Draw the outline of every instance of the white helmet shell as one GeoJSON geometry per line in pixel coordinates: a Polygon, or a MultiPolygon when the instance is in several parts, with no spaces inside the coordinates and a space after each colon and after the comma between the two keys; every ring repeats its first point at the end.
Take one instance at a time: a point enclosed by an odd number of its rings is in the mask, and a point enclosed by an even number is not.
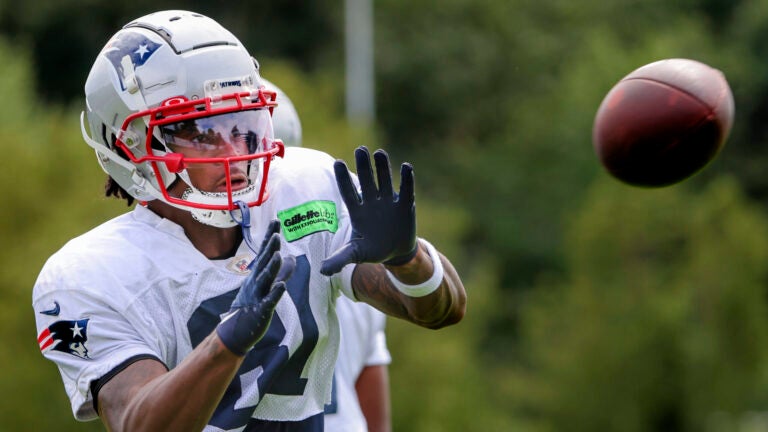
{"type": "MultiPolygon", "coordinates": [[[[122,188],[139,201],[162,200],[171,205],[188,210],[201,222],[216,226],[234,226],[228,211],[234,210],[233,193],[219,194],[196,191],[190,181],[183,164],[174,164],[178,159],[163,159],[172,153],[152,121],[172,113],[167,107],[179,103],[196,105],[183,112],[188,116],[211,116],[225,108],[230,112],[239,110],[270,109],[275,106],[263,89],[255,61],[235,36],[212,19],[193,12],[172,10],[153,13],[130,22],[114,35],[98,55],[85,83],[86,114],[90,133],[82,126],[85,141],[95,149],[100,165],[122,188]],[[168,196],[166,188],[179,178],[183,179],[193,190],[180,199],[168,196]]],[[[261,172],[261,164],[282,152],[282,144],[272,140],[270,119],[268,138],[262,151],[270,150],[269,154],[260,153],[250,164],[251,186],[236,193],[236,199],[244,201],[250,206],[259,205],[266,198],[264,185],[255,183],[266,182],[266,171],[261,172]]]]}

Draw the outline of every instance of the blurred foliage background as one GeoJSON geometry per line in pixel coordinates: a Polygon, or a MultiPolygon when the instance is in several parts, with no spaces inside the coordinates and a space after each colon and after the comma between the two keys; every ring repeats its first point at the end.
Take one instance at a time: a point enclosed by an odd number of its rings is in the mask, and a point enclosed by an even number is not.
{"type": "Polygon", "coordinates": [[[377,120],[369,129],[349,125],[344,116],[344,16],[342,0],[258,2],[209,1],[0,0],[0,144],[3,154],[0,182],[6,192],[0,211],[0,359],[0,430],[103,430],[98,422],[79,424],[72,417],[57,370],[39,354],[30,297],[35,278],[46,259],[67,240],[128,209],[119,201],[102,198],[103,174],[80,136],[78,118],[83,105],[82,86],[96,54],[117,28],[136,17],[158,9],[183,8],[207,14],[235,32],[260,61],[263,74],[290,94],[304,125],[304,144],[349,160],[357,144],[387,148],[395,161],[409,160],[416,166],[419,232],[451,257],[464,279],[469,295],[468,313],[462,324],[436,333],[389,319],[393,418],[395,431],[768,431],[768,173],[768,3],[763,0],[602,1],[458,0],[377,0],[374,5],[377,120]],[[736,100],[736,122],[727,146],[709,167],[684,183],[661,189],[638,189],[615,182],[602,171],[592,150],[591,127],[596,107],[613,84],[638,66],[671,56],[698,59],[725,72],[736,100]]]}

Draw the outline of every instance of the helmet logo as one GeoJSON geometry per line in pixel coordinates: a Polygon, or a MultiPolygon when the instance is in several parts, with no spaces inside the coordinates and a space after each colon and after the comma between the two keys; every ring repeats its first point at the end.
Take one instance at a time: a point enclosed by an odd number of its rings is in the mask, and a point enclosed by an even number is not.
{"type": "Polygon", "coordinates": [[[233,80],[231,81],[222,81],[219,83],[222,88],[230,87],[235,86],[240,87],[244,84],[239,80],[233,80]]]}
{"type": "Polygon", "coordinates": [[[174,97],[164,100],[161,105],[162,106],[171,106],[179,104],[186,102],[188,102],[188,99],[184,96],[176,96],[178,97],[174,97]]]}
{"type": "Polygon", "coordinates": [[[143,65],[152,55],[162,45],[152,41],[142,34],[133,32],[120,32],[106,45],[103,54],[110,60],[116,71],[120,81],[121,89],[126,91],[126,79],[133,74],[133,70],[125,70],[126,60],[128,65],[132,65],[131,69],[135,69],[143,65]]]}

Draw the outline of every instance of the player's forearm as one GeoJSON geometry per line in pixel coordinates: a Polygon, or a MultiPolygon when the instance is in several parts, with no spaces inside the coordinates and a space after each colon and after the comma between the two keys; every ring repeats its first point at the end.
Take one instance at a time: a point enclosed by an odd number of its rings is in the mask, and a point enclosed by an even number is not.
{"type": "MultiPolygon", "coordinates": [[[[420,326],[436,329],[457,323],[463,318],[466,308],[466,293],[462,282],[453,266],[441,253],[440,258],[444,273],[442,281],[434,292],[422,297],[412,297],[398,291],[391,282],[387,284],[401,299],[408,313],[409,319],[420,326]]],[[[403,283],[411,285],[421,283],[430,278],[435,270],[430,257],[421,249],[412,261],[401,266],[387,266],[387,270],[403,283]]]]}
{"type": "Polygon", "coordinates": [[[380,264],[358,264],[353,275],[353,287],[356,297],[360,300],[370,304],[390,315],[405,319],[423,327],[438,329],[458,322],[463,318],[466,307],[466,293],[460,278],[452,265],[443,255],[438,253],[443,267],[443,278],[435,291],[422,297],[413,297],[400,292],[392,283],[386,273],[387,270],[404,284],[413,285],[420,284],[432,277],[434,268],[431,258],[421,245],[418,252],[410,262],[399,266],[384,266],[380,264]]]}
{"type": "Polygon", "coordinates": [[[225,391],[242,362],[243,358],[234,354],[225,347],[216,335],[212,333],[174,369],[153,379],[136,392],[126,407],[115,430],[130,431],[182,431],[201,430],[208,422],[225,391]]]}
{"type": "Polygon", "coordinates": [[[387,365],[371,365],[363,368],[359,375],[355,384],[356,393],[361,410],[366,420],[369,432],[392,432],[391,419],[388,369],[387,365]]]}

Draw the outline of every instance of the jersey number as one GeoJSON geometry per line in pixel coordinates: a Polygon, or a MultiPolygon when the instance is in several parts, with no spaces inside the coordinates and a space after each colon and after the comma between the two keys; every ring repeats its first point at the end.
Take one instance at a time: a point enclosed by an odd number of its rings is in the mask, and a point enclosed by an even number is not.
{"type": "MultiPolygon", "coordinates": [[[[229,385],[209,424],[225,430],[240,428],[246,425],[250,419],[257,402],[266,394],[285,395],[303,395],[307,380],[301,374],[310,355],[316,346],[318,338],[318,327],[311,311],[309,299],[309,285],[310,267],[306,255],[296,257],[296,267],[292,276],[287,282],[287,289],[281,303],[288,297],[293,308],[280,315],[281,307],[278,307],[266,334],[247,355],[238,372],[238,376],[229,385]],[[287,334],[285,322],[300,322],[302,339],[291,355],[285,338],[287,334]]],[[[203,302],[192,315],[187,324],[192,344],[194,348],[213,331],[220,320],[220,316],[228,311],[239,289],[236,289],[203,302]]]]}

